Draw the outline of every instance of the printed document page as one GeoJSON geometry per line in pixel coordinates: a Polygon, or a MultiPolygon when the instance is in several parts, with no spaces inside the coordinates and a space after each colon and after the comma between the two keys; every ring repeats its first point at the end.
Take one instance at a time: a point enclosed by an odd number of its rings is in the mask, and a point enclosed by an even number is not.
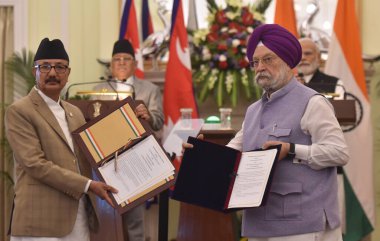
{"type": "Polygon", "coordinates": [[[240,163],[228,206],[228,208],[251,207],[255,207],[260,206],[264,195],[265,190],[276,155],[278,149],[269,149],[269,150],[246,152],[243,152],[241,158],[240,163]]]}
{"type": "Polygon", "coordinates": [[[116,194],[113,194],[117,203],[129,202],[128,200],[133,199],[133,197],[156,185],[164,180],[169,178],[174,175],[174,167],[166,155],[153,136],[151,135],[146,138],[120,155],[99,168],[99,170],[106,183],[114,187],[120,191],[116,194]]]}

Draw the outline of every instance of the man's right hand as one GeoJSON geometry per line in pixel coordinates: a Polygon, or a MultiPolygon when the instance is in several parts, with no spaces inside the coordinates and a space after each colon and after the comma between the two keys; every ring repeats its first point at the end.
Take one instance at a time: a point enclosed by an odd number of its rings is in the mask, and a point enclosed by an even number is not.
{"type": "MultiPolygon", "coordinates": [[[[183,157],[183,154],[185,150],[185,149],[189,148],[193,148],[193,145],[189,143],[186,142],[182,143],[182,150],[181,152],[183,157]]],[[[197,139],[203,140],[204,138],[203,134],[199,134],[197,137],[197,139]]]]}
{"type": "Polygon", "coordinates": [[[102,182],[92,180],[90,184],[89,191],[93,192],[94,194],[98,196],[102,199],[104,200],[114,208],[114,206],[111,199],[108,194],[108,192],[116,193],[119,191],[113,187],[102,182]]]}

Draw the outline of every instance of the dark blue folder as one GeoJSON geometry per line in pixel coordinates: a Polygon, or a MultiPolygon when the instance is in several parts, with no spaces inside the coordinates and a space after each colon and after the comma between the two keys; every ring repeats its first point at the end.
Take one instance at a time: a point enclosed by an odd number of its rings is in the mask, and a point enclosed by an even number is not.
{"type": "MultiPolygon", "coordinates": [[[[188,142],[195,147],[186,149],[184,153],[180,169],[177,178],[174,191],[172,195],[173,199],[211,209],[224,212],[232,211],[237,209],[227,209],[230,196],[240,161],[241,156],[241,152],[232,148],[225,146],[194,138],[189,136],[188,142]]],[[[268,191],[273,174],[275,164],[279,154],[281,145],[272,147],[278,149],[275,161],[273,165],[265,193],[269,192],[268,191]]],[[[265,194],[263,203],[265,203],[265,194]]]]}

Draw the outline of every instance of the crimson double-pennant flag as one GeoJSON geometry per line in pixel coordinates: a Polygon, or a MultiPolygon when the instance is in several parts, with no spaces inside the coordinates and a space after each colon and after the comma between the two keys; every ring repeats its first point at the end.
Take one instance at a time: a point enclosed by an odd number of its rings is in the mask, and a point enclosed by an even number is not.
{"type": "Polygon", "coordinates": [[[125,3],[122,16],[120,27],[120,32],[119,39],[125,39],[129,40],[134,48],[135,52],[135,57],[138,62],[136,71],[135,75],[139,78],[143,78],[144,77],[143,68],[143,60],[141,51],[140,47],[139,34],[137,22],[136,13],[134,2],[134,0],[126,0],[125,3]]]}

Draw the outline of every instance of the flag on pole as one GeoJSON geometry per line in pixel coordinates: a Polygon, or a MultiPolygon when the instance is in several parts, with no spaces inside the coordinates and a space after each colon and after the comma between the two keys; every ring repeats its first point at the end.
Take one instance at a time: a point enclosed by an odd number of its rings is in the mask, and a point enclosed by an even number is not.
{"type": "Polygon", "coordinates": [[[165,117],[164,136],[168,134],[174,125],[180,117],[180,108],[193,108],[192,118],[198,118],[198,112],[195,100],[193,88],[190,57],[187,33],[184,23],[184,19],[181,0],[174,0],[173,4],[171,32],[169,48],[169,58],[166,70],[164,92],[164,111],[165,117]]]}
{"type": "Polygon", "coordinates": [[[350,161],[344,168],[344,184],[346,219],[343,224],[347,228],[343,236],[345,241],[357,241],[364,237],[374,229],[375,219],[374,187],[373,182],[373,151],[372,128],[370,112],[370,104],[365,79],[364,69],[362,59],[361,44],[354,0],[338,0],[331,42],[329,47],[328,58],[325,69],[326,73],[339,77],[343,82],[346,90],[357,97],[361,103],[363,108],[363,118],[356,128],[349,132],[345,132],[345,138],[349,148],[350,156],[350,161]]]}
{"type": "Polygon", "coordinates": [[[294,4],[293,0],[277,0],[276,3],[274,19],[274,23],[278,24],[285,28],[293,34],[294,34],[298,39],[299,37],[297,29],[297,23],[295,14],[294,9],[294,4]]]}
{"type": "Polygon", "coordinates": [[[129,40],[134,48],[135,52],[135,56],[137,61],[137,67],[135,75],[139,78],[144,78],[142,53],[140,49],[140,45],[138,28],[134,0],[126,0],[125,3],[122,16],[120,27],[120,32],[119,39],[125,39],[129,40]]]}
{"type": "Polygon", "coordinates": [[[141,16],[142,28],[142,39],[145,40],[148,36],[154,32],[153,27],[152,21],[149,9],[149,4],[148,0],[143,0],[142,3],[142,12],[141,16]]]}

